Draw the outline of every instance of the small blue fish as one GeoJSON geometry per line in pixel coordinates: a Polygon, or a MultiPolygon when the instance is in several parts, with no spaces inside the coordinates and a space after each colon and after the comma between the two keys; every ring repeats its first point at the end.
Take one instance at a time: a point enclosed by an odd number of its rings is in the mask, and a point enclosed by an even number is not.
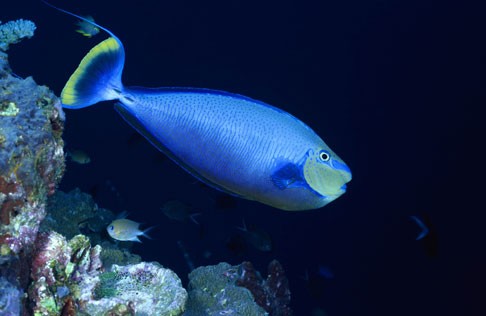
{"type": "Polygon", "coordinates": [[[120,218],[113,221],[108,225],[107,230],[108,233],[113,239],[121,241],[128,241],[141,242],[138,236],[143,236],[147,238],[151,239],[147,234],[153,227],[148,228],[142,231],[139,228],[141,224],[137,222],[124,218],[120,218]]]}
{"type": "Polygon", "coordinates": [[[212,187],[235,196],[256,201],[284,210],[305,210],[323,207],[346,192],[346,184],[352,178],[350,169],[324,142],[311,128],[287,112],[262,102],[241,95],[206,89],[184,88],[153,88],[127,87],[122,84],[121,79],[125,58],[123,44],[111,31],[93,22],[64,10],[59,9],[106,31],[111,36],[91,49],[81,62],[66,84],[61,94],[62,106],[69,109],[79,109],[105,100],[117,100],[116,109],[124,119],[161,151],[196,178],[212,187]]]}

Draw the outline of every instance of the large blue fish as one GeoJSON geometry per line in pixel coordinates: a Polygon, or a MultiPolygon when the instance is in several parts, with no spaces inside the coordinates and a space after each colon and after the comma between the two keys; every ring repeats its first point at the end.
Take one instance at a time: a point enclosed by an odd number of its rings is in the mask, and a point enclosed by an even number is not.
{"type": "Polygon", "coordinates": [[[160,150],[193,176],[212,187],[239,197],[260,202],[284,210],[304,210],[320,208],[342,195],[346,189],[346,183],[352,179],[350,169],[324,142],[309,126],[283,110],[241,95],[206,89],[182,88],[153,88],[125,87],[121,81],[125,55],[122,42],[108,29],[74,14],[61,10],[105,30],[111,36],[97,45],[86,55],[66,84],[61,95],[63,106],[70,109],[78,109],[106,100],[119,100],[115,107],[125,120],[160,150]]]}

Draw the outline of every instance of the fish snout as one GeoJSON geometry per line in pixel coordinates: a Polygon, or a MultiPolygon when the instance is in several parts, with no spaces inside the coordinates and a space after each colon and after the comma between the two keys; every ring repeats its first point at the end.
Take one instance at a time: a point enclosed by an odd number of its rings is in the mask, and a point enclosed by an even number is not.
{"type": "Polygon", "coordinates": [[[340,189],[342,193],[345,193],[347,188],[347,185],[345,184],[343,184],[340,189]]]}

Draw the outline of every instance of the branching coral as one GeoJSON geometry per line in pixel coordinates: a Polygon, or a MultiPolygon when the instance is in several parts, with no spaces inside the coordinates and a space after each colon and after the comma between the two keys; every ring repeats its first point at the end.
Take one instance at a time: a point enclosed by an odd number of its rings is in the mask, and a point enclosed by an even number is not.
{"type": "Polygon", "coordinates": [[[22,39],[27,37],[28,38],[32,37],[36,28],[35,24],[32,21],[20,19],[15,21],[11,21],[4,24],[0,24],[0,50],[4,51],[8,50],[10,44],[13,44],[18,42],[22,39]]]}

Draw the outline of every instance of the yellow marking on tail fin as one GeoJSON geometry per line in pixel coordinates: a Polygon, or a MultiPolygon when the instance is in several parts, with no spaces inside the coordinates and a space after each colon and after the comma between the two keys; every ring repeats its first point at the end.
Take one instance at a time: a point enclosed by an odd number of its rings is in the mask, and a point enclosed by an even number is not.
{"type": "Polygon", "coordinates": [[[70,77],[68,81],[63,89],[61,93],[61,100],[63,104],[68,107],[77,103],[82,95],[81,95],[76,86],[86,75],[93,75],[86,72],[92,64],[103,54],[110,53],[115,53],[121,49],[123,49],[118,41],[114,38],[110,37],[97,45],[90,50],[87,55],[83,58],[78,67],[75,71],[70,77]]]}

